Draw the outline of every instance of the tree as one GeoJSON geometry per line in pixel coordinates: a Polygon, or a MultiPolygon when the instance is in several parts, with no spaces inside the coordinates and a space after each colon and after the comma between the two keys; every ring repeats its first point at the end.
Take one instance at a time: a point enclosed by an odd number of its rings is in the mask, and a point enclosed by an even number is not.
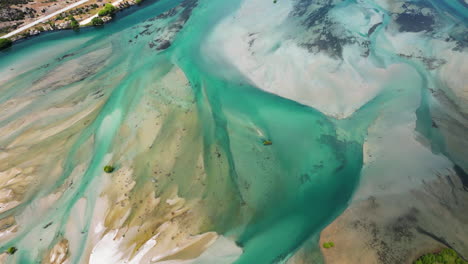
{"type": "Polygon", "coordinates": [[[97,17],[94,17],[91,21],[92,25],[95,26],[99,26],[104,24],[104,22],[101,18],[97,17]]]}
{"type": "Polygon", "coordinates": [[[98,12],[98,16],[109,16],[114,14],[116,10],[116,7],[111,4],[107,3],[107,5],[106,3],[103,9],[102,9],[98,12]]]}
{"type": "Polygon", "coordinates": [[[0,38],[0,50],[1,50],[11,47],[13,42],[9,39],[4,38],[0,38]]]}
{"type": "Polygon", "coordinates": [[[71,21],[71,24],[70,25],[73,30],[78,31],[80,26],[79,25],[78,21],[71,15],[67,18],[71,21]]]}

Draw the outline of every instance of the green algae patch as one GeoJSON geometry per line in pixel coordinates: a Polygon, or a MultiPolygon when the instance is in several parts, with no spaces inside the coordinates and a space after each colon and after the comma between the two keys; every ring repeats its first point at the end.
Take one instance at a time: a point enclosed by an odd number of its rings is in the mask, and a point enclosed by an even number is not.
{"type": "Polygon", "coordinates": [[[324,243],[323,244],[323,248],[329,249],[330,248],[334,247],[334,245],[335,247],[334,242],[326,242],[324,243]]]}
{"type": "Polygon", "coordinates": [[[7,249],[6,253],[10,255],[13,255],[18,249],[15,247],[11,247],[7,249]]]}
{"type": "Polygon", "coordinates": [[[429,253],[418,258],[413,264],[468,264],[468,262],[464,260],[460,257],[458,255],[453,249],[447,249],[449,248],[441,250],[439,253],[429,253]]]}
{"type": "Polygon", "coordinates": [[[113,166],[107,165],[105,166],[104,166],[103,170],[105,170],[103,171],[107,173],[111,173],[113,172],[115,168],[113,166]]]}

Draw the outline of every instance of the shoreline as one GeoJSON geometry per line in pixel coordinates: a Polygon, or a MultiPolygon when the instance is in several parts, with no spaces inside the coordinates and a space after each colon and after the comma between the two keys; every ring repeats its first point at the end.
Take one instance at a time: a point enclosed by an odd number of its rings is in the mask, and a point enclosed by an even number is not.
{"type": "MultiPolygon", "coordinates": [[[[57,17],[80,8],[93,0],[81,0],[81,1],[74,3],[67,7],[53,13],[40,18],[8,33],[0,36],[0,39],[8,39],[12,41],[13,45],[23,40],[46,33],[67,30],[71,30],[80,31],[78,30],[104,25],[115,19],[115,16],[136,6],[140,6],[147,2],[153,2],[150,0],[143,1],[133,0],[128,1],[126,0],[119,0],[108,3],[111,4],[116,8],[112,14],[104,16],[98,16],[97,13],[92,13],[85,17],[78,20],[78,27],[74,29],[71,25],[70,21],[66,21],[53,27],[45,25],[52,24],[54,20],[57,21],[57,17]],[[96,17],[100,17],[104,21],[102,25],[92,25],[91,20],[96,17]],[[38,30],[39,27],[42,30],[38,30]]],[[[99,8],[99,11],[104,8],[99,8]]]]}
{"type": "Polygon", "coordinates": [[[24,31],[28,30],[28,29],[45,21],[61,14],[62,13],[79,6],[89,1],[90,0],[80,0],[80,1],[68,6],[53,13],[40,18],[37,20],[11,32],[1,37],[5,38],[9,38],[14,36],[24,31]]]}

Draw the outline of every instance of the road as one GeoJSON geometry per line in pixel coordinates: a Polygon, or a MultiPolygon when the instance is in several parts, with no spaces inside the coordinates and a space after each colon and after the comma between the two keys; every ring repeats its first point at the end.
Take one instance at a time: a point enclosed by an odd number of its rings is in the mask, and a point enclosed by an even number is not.
{"type": "MultiPolygon", "coordinates": [[[[98,17],[98,15],[96,14],[79,22],[80,26],[86,25],[87,24],[91,22],[93,18],[98,17]]],[[[114,2],[111,3],[117,8],[120,3],[126,1],[124,0],[118,0],[114,2]]]]}
{"type": "Polygon", "coordinates": [[[80,5],[89,1],[90,0],[81,0],[77,2],[66,7],[46,16],[42,17],[35,21],[19,28],[5,35],[1,36],[1,38],[8,38],[17,34],[47,20],[61,13],[80,5]]]}

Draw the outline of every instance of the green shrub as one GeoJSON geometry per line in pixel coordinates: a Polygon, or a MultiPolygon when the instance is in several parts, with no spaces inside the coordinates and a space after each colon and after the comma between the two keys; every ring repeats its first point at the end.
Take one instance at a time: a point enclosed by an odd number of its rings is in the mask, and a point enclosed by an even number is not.
{"type": "Polygon", "coordinates": [[[11,47],[13,42],[9,39],[4,38],[0,38],[0,50],[7,49],[5,48],[11,47]]]}
{"type": "Polygon", "coordinates": [[[451,249],[444,249],[437,253],[429,253],[425,255],[422,256],[412,263],[415,264],[468,264],[468,262],[459,257],[457,253],[453,250],[451,249]]]}
{"type": "Polygon", "coordinates": [[[139,5],[140,4],[142,3],[142,0],[135,0],[135,3],[139,5]]]}
{"type": "Polygon", "coordinates": [[[323,244],[323,248],[329,249],[330,248],[334,247],[334,245],[335,247],[334,242],[326,242],[324,243],[323,244]]]}
{"type": "Polygon", "coordinates": [[[91,20],[91,24],[94,26],[99,26],[104,24],[104,22],[101,18],[97,17],[95,17],[91,20]]]}
{"type": "Polygon", "coordinates": [[[102,9],[98,12],[98,16],[109,16],[114,14],[116,10],[116,7],[111,4],[107,3],[109,4],[105,4],[104,8],[102,9]]]}
{"type": "Polygon", "coordinates": [[[71,21],[71,28],[74,30],[79,30],[79,23],[75,20],[73,21],[71,21]]]}
{"type": "Polygon", "coordinates": [[[7,254],[12,255],[17,251],[17,248],[13,246],[9,248],[8,248],[6,252],[7,254]]]}
{"type": "Polygon", "coordinates": [[[68,18],[71,22],[70,26],[71,26],[72,29],[76,31],[79,30],[79,23],[74,17],[70,15],[68,18]]]}
{"type": "Polygon", "coordinates": [[[104,8],[112,12],[115,12],[116,11],[116,7],[109,3],[106,3],[104,8]]]}
{"type": "Polygon", "coordinates": [[[98,12],[98,16],[104,16],[108,15],[108,11],[106,9],[102,9],[98,12]]]}
{"type": "Polygon", "coordinates": [[[114,171],[114,167],[109,165],[106,165],[104,168],[104,172],[108,173],[112,173],[114,171]]]}

